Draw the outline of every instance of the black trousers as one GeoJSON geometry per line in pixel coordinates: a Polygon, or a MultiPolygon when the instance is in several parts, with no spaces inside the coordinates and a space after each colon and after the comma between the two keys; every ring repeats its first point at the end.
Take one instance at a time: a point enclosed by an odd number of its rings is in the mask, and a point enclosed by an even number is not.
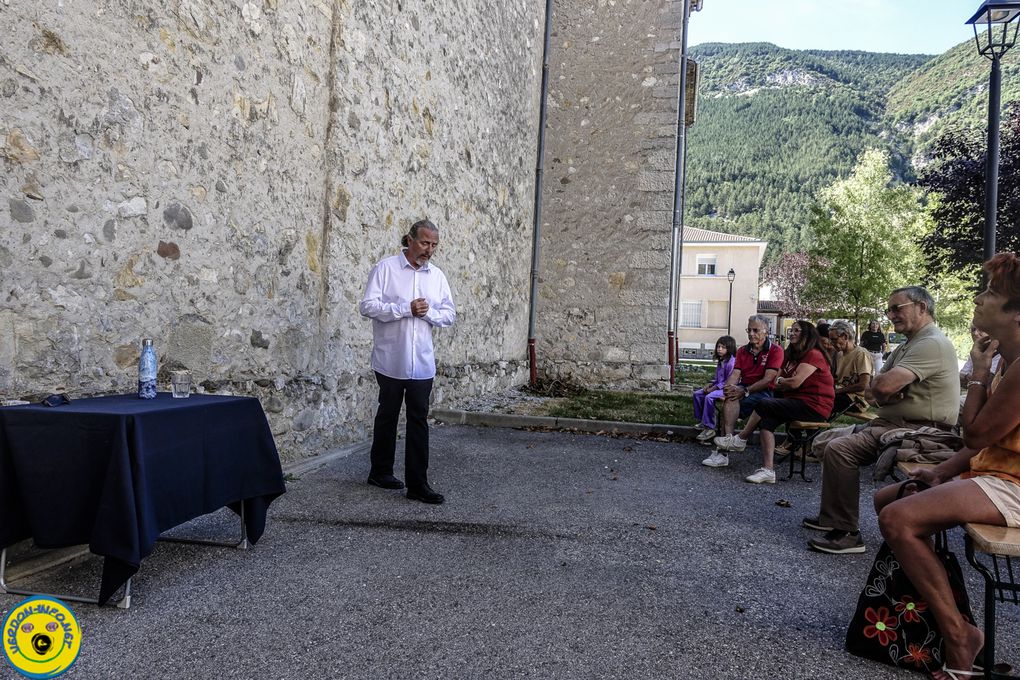
{"type": "Polygon", "coordinates": [[[760,429],[774,432],[780,425],[794,421],[824,421],[829,416],[820,414],[808,406],[805,402],[792,398],[773,398],[760,400],[755,406],[755,410],[761,418],[760,429]]]}
{"type": "Polygon", "coordinates": [[[834,413],[841,413],[848,410],[851,412],[860,412],[860,406],[854,403],[847,394],[839,394],[835,396],[834,413]]]}
{"type": "Polygon", "coordinates": [[[376,372],[376,378],[379,385],[379,406],[374,423],[374,433],[371,451],[371,476],[393,475],[398,420],[402,401],[406,404],[405,472],[405,483],[412,488],[426,485],[429,460],[429,432],[426,418],[434,379],[420,380],[403,380],[391,378],[376,372]]]}

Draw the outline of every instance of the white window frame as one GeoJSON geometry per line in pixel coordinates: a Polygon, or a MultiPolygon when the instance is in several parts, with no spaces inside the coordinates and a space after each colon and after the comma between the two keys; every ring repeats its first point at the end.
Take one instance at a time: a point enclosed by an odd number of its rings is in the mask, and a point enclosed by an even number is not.
{"type": "Polygon", "coordinates": [[[718,260],[717,255],[711,254],[713,255],[696,255],[696,272],[698,276],[716,276],[718,269],[718,260]],[[707,271],[709,265],[711,268],[711,272],[707,271]],[[703,273],[702,268],[704,266],[706,270],[703,273]]]}
{"type": "Polygon", "coordinates": [[[704,327],[702,322],[704,307],[704,302],[701,300],[681,300],[679,310],[679,327],[684,328],[700,328],[704,327]]]}

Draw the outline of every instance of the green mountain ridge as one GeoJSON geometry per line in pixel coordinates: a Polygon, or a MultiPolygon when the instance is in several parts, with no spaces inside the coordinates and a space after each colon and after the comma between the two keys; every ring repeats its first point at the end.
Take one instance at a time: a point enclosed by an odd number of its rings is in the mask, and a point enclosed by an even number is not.
{"type": "MultiPolygon", "coordinates": [[[[691,55],[700,65],[697,123],[688,132],[685,224],[725,232],[757,236],[770,240],[769,261],[781,252],[802,250],[810,244],[810,209],[818,190],[848,175],[865,148],[875,147],[889,150],[898,181],[911,181],[927,159],[926,150],[938,134],[952,127],[985,127],[989,65],[969,41],[938,55],[883,54],[858,51],[791,50],[766,43],[708,43],[691,47],[691,55]]],[[[1020,55],[1016,65],[1008,64],[1011,53],[1003,61],[1003,103],[1020,98],[1020,55]]]]}

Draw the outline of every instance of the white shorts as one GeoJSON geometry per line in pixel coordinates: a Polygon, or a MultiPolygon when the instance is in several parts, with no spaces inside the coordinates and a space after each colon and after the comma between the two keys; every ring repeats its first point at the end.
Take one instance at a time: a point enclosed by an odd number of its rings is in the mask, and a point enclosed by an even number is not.
{"type": "Polygon", "coordinates": [[[969,478],[976,482],[1004,518],[1007,526],[1013,528],[1020,528],[1020,485],[1000,478],[988,475],[980,475],[969,478]]]}

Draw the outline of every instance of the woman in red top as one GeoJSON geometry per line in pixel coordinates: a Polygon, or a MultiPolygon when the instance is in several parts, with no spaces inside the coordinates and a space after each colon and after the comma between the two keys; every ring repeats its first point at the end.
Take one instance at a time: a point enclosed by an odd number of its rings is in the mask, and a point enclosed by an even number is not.
{"type": "Polygon", "coordinates": [[[728,450],[743,450],[750,435],[760,427],[763,466],[744,479],[751,483],[775,483],[773,460],[775,445],[774,431],[779,425],[798,420],[815,421],[829,419],[834,403],[834,383],[829,363],[820,347],[820,337],[814,325],[807,321],[797,320],[788,331],[789,344],[785,356],[785,361],[775,385],[776,398],[764,399],[757,404],[745,427],[733,440],[728,450]]]}

